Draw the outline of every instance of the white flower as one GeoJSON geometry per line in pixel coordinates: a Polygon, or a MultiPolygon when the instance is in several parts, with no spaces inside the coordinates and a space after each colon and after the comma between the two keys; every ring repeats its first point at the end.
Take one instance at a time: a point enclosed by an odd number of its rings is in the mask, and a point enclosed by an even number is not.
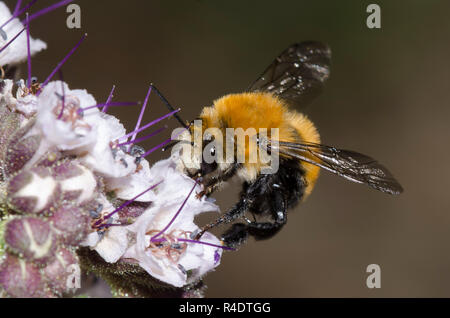
{"type": "MultiPolygon", "coordinates": [[[[204,197],[199,199],[194,195],[203,190],[201,186],[178,169],[179,154],[174,153],[169,159],[158,162],[151,167],[148,161],[140,157],[141,148],[127,145],[136,143],[126,139],[126,130],[117,118],[99,111],[95,98],[85,90],[71,89],[62,81],[49,82],[40,88],[37,82],[29,90],[23,79],[18,82],[17,92],[13,95],[13,80],[0,79],[0,110],[5,119],[2,142],[4,154],[0,184],[0,205],[9,207],[7,212],[16,223],[8,222],[8,230],[1,234],[12,251],[4,251],[8,256],[8,263],[0,261],[2,278],[7,271],[8,280],[2,279],[0,290],[14,296],[37,296],[39,291],[48,296],[65,294],[66,275],[60,275],[68,264],[77,264],[75,249],[80,246],[87,246],[94,250],[108,263],[124,262],[138,265],[151,276],[173,286],[182,287],[195,281],[219,265],[224,247],[218,238],[207,231],[199,241],[192,238],[200,230],[193,220],[200,213],[220,210],[212,201],[204,197]],[[45,247],[38,256],[29,254],[29,237],[43,240],[45,247]],[[32,278],[15,274],[25,271],[33,273],[32,278]],[[16,281],[20,288],[25,287],[16,294],[16,281]],[[31,264],[35,257],[40,263],[31,264]],[[24,231],[21,221],[26,219],[24,231]]],[[[27,58],[27,35],[19,18],[14,18],[0,30],[0,67],[19,63],[27,58]],[[7,43],[20,33],[18,37],[6,47],[7,43]]],[[[11,13],[4,3],[0,0],[0,26],[11,18],[11,13]]],[[[31,39],[31,55],[47,47],[43,41],[31,39]]],[[[49,11],[44,9],[33,17],[49,11]]]]}
{"type": "MultiPolygon", "coordinates": [[[[114,141],[126,134],[125,129],[116,117],[101,113],[97,107],[89,108],[97,105],[95,98],[85,90],[71,90],[66,83],[55,81],[47,84],[37,99],[36,106],[37,111],[36,124],[31,134],[39,133],[43,135],[43,142],[37,155],[41,155],[50,148],[55,147],[61,151],[65,151],[71,154],[79,156],[80,162],[102,176],[115,178],[127,176],[136,171],[135,158],[119,148],[112,147],[114,141]]],[[[25,101],[18,100],[18,104],[25,105],[25,101]]],[[[33,96],[29,100],[33,102],[33,96]]]]}
{"type": "Polygon", "coordinates": [[[37,107],[38,111],[36,125],[41,131],[50,146],[55,146],[60,150],[70,150],[79,149],[88,145],[95,143],[96,139],[97,125],[98,119],[100,117],[98,108],[90,109],[83,113],[82,108],[96,105],[96,99],[85,90],[70,90],[67,84],[58,81],[48,83],[43,89],[37,100],[37,107]],[[65,96],[64,101],[64,111],[62,98],[63,94],[65,96]]]}
{"type": "MultiPolygon", "coordinates": [[[[136,195],[143,192],[157,182],[153,176],[157,169],[150,170],[149,164],[147,160],[141,159],[140,163],[139,163],[135,172],[131,174],[124,177],[116,178],[106,178],[105,181],[106,186],[109,191],[114,191],[116,197],[123,200],[129,200],[133,199],[136,195]]],[[[153,191],[149,191],[144,194],[134,201],[141,202],[148,202],[156,200],[156,196],[153,191]]]]}
{"type": "Polygon", "coordinates": [[[197,199],[194,194],[201,191],[201,186],[197,184],[181,210],[183,203],[195,185],[193,180],[180,172],[176,170],[177,154],[170,158],[156,163],[149,171],[150,183],[162,181],[152,192],[154,198],[150,207],[130,225],[110,227],[100,241],[92,239],[84,244],[93,247],[107,262],[115,263],[118,259],[135,261],[152,276],[164,282],[180,288],[196,280],[219,265],[222,252],[222,246],[220,241],[210,233],[205,233],[200,242],[194,241],[189,236],[200,228],[194,223],[194,217],[200,213],[220,210],[215,204],[205,198],[197,199]],[[164,232],[155,237],[159,233],[170,225],[164,232]]]}
{"type": "MultiPolygon", "coordinates": [[[[140,266],[152,276],[162,281],[177,287],[181,287],[195,281],[219,265],[222,252],[221,243],[215,236],[207,232],[202,237],[201,242],[216,245],[212,246],[191,242],[190,234],[195,232],[199,229],[194,223],[194,209],[190,206],[186,206],[168,229],[159,237],[152,242],[152,237],[156,236],[170,221],[179,208],[175,203],[159,208],[150,208],[127,229],[136,234],[136,242],[126,252],[123,257],[137,260],[140,266]]],[[[200,212],[205,212],[211,209],[202,207],[200,212]]]]}
{"type": "Polygon", "coordinates": [[[108,263],[114,263],[118,261],[122,257],[126,251],[128,247],[128,231],[123,227],[111,227],[107,232],[103,238],[96,244],[95,249],[100,256],[108,263]]]}
{"type": "MultiPolygon", "coordinates": [[[[4,50],[0,54],[0,66],[19,64],[27,59],[27,39],[26,32],[22,32],[19,37],[15,40],[4,50]]],[[[24,27],[18,18],[15,18],[3,28],[3,31],[7,36],[6,40],[0,35],[0,48],[4,47],[13,37],[21,31],[24,27]]],[[[47,48],[46,43],[38,39],[34,39],[30,38],[30,53],[33,55],[47,48]]],[[[12,17],[11,12],[4,2],[0,0],[0,26],[12,17]]]]}
{"type": "Polygon", "coordinates": [[[31,118],[37,111],[37,97],[33,94],[29,94],[26,90],[25,82],[22,79],[18,81],[17,88],[16,97],[13,96],[12,92],[14,84],[12,80],[8,79],[4,79],[2,83],[3,87],[0,91],[0,99],[4,101],[12,111],[16,111],[20,114],[27,118],[31,118]]]}
{"type": "Polygon", "coordinates": [[[101,113],[100,116],[96,117],[98,128],[95,137],[95,142],[90,148],[88,152],[85,156],[81,157],[81,161],[95,171],[105,177],[116,178],[127,176],[136,171],[135,157],[125,153],[123,149],[119,147],[112,147],[112,143],[126,134],[126,130],[116,117],[101,113]]]}

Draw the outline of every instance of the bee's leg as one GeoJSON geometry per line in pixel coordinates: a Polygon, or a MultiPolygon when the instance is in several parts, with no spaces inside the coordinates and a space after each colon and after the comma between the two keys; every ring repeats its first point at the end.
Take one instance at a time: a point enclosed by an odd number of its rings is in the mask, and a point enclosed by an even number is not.
{"type": "Polygon", "coordinates": [[[234,176],[240,167],[238,163],[236,163],[232,165],[223,173],[221,175],[215,176],[209,179],[204,183],[203,184],[204,190],[199,193],[198,192],[196,196],[199,200],[202,196],[206,195],[208,196],[221,187],[223,184],[234,176]]]}
{"type": "Polygon", "coordinates": [[[274,220],[274,222],[253,222],[247,219],[246,218],[247,224],[239,223],[233,224],[231,228],[222,234],[222,240],[227,246],[236,247],[245,242],[249,235],[253,236],[256,240],[268,239],[277,233],[287,221],[287,206],[284,194],[280,191],[277,191],[270,196],[266,197],[267,202],[271,209],[274,220]]]}
{"type": "Polygon", "coordinates": [[[274,235],[286,224],[287,220],[287,204],[286,199],[284,193],[280,191],[276,191],[267,199],[269,200],[268,205],[270,206],[272,215],[274,219],[274,222],[252,222],[247,224],[249,234],[259,240],[271,238],[274,235]]]}
{"type": "Polygon", "coordinates": [[[231,228],[221,235],[221,239],[225,244],[226,246],[235,248],[243,244],[247,239],[249,235],[248,225],[241,223],[236,223],[231,226],[231,228]]]}
{"type": "Polygon", "coordinates": [[[217,179],[213,184],[213,182],[209,182],[203,185],[204,188],[205,189],[200,192],[196,194],[196,198],[200,200],[203,196],[207,196],[211,195],[211,194],[222,186],[226,180],[217,179]]]}
{"type": "Polygon", "coordinates": [[[214,222],[209,224],[205,226],[197,233],[193,233],[196,240],[200,239],[203,234],[207,231],[221,224],[230,223],[239,218],[243,216],[248,210],[250,203],[248,199],[244,197],[233,207],[214,222]]]}

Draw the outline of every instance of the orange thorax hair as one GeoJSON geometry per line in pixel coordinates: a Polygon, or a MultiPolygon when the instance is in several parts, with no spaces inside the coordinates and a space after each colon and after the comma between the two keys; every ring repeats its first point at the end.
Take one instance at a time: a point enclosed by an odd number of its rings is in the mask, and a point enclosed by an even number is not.
{"type": "MultiPolygon", "coordinates": [[[[272,94],[268,93],[252,92],[253,93],[230,94],[216,100],[212,107],[205,107],[200,116],[203,125],[203,129],[215,127],[221,129],[225,136],[225,129],[230,128],[247,130],[249,128],[254,128],[257,132],[262,128],[266,128],[269,135],[272,128],[279,128],[279,141],[294,142],[298,143],[302,141],[316,143],[320,143],[320,137],[315,127],[309,119],[304,115],[290,109],[286,103],[272,94]]],[[[319,167],[303,162],[301,164],[305,172],[305,179],[307,182],[307,186],[305,190],[305,196],[309,195],[319,174],[319,167]]],[[[246,164],[241,175],[249,181],[256,179],[262,166],[258,163],[246,164]]],[[[248,158],[248,152],[245,157],[248,158]]]]}

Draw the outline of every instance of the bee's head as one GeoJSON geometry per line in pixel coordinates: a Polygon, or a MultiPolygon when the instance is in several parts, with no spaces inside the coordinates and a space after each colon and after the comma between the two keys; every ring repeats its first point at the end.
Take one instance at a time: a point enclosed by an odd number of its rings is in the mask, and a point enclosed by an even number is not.
{"type": "Polygon", "coordinates": [[[193,178],[200,177],[207,179],[221,172],[224,169],[225,161],[223,153],[223,135],[220,129],[211,127],[204,129],[205,127],[201,125],[201,121],[194,121],[194,122],[190,129],[181,134],[179,138],[180,142],[177,144],[176,148],[180,149],[180,167],[184,172],[184,173],[193,178]]]}

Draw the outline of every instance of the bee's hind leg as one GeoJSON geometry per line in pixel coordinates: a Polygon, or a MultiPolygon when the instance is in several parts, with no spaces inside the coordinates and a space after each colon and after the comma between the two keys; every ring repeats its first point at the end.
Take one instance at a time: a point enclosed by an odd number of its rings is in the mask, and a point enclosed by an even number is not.
{"type": "Polygon", "coordinates": [[[272,222],[252,222],[247,225],[249,234],[253,236],[256,240],[263,240],[268,239],[277,234],[280,229],[286,224],[287,220],[287,207],[286,200],[284,196],[281,192],[276,192],[270,197],[271,202],[269,202],[272,210],[271,210],[274,221],[272,222]]]}
{"type": "Polygon", "coordinates": [[[273,222],[251,222],[247,224],[249,234],[258,240],[268,239],[272,237],[286,224],[287,220],[287,205],[286,201],[285,196],[281,191],[276,191],[267,199],[269,200],[268,204],[271,209],[272,216],[274,220],[273,222]]]}

